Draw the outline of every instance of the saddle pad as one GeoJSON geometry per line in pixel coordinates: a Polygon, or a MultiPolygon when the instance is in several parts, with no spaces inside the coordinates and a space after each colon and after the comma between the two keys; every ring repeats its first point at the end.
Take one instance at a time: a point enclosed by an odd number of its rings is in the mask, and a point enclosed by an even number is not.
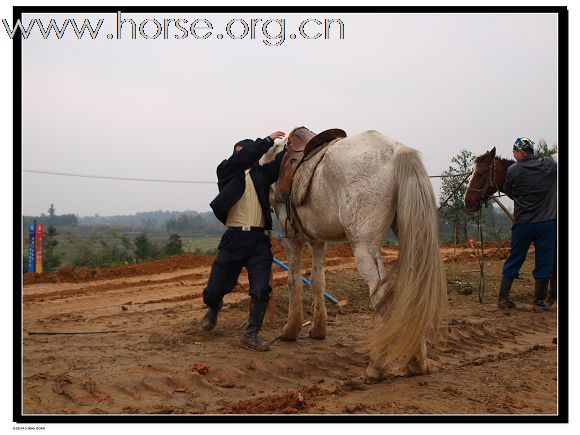
{"type": "Polygon", "coordinates": [[[315,170],[330,146],[343,138],[337,138],[325,145],[320,147],[307,156],[296,170],[293,179],[291,187],[290,199],[296,207],[301,205],[304,201],[309,191],[313,175],[315,170]]]}

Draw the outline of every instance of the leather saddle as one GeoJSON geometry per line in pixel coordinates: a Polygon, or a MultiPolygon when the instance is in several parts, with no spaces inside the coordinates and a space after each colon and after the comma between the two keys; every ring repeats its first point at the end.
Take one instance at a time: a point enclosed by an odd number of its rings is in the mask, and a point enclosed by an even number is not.
{"type": "Polygon", "coordinates": [[[347,136],[346,132],[340,129],[332,129],[326,130],[318,134],[316,134],[305,127],[297,127],[290,133],[287,144],[287,151],[281,163],[280,172],[278,182],[278,188],[281,194],[285,195],[289,195],[291,188],[293,177],[298,167],[309,154],[320,146],[338,138],[343,138],[347,136]]]}

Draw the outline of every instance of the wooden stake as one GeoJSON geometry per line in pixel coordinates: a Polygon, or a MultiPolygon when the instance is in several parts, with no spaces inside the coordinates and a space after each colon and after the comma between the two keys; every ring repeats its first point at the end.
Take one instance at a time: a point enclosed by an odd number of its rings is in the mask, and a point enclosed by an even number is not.
{"type": "Polygon", "coordinates": [[[509,211],[501,202],[498,198],[494,197],[493,200],[504,212],[513,223],[514,219],[513,215],[509,211]]]}

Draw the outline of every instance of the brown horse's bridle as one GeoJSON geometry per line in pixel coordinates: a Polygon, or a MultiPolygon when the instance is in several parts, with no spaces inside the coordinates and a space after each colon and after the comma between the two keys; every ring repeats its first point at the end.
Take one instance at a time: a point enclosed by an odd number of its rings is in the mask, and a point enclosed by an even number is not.
{"type": "Polygon", "coordinates": [[[495,176],[496,172],[495,168],[496,158],[494,158],[493,162],[489,170],[489,175],[486,181],[486,183],[483,188],[478,189],[468,186],[467,191],[471,191],[479,193],[479,201],[485,203],[487,207],[487,202],[489,198],[495,191],[499,191],[499,187],[495,181],[495,176]],[[489,195],[487,192],[491,186],[493,190],[489,195]]]}

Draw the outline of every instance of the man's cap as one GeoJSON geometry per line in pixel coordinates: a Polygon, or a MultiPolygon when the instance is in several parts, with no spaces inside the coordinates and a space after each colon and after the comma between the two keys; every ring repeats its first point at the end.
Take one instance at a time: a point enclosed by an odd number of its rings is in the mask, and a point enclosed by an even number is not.
{"type": "Polygon", "coordinates": [[[254,141],[250,139],[245,139],[238,142],[234,145],[234,153],[236,148],[236,147],[240,146],[242,147],[246,147],[244,146],[250,145],[254,143],[254,141]]]}
{"type": "Polygon", "coordinates": [[[530,139],[526,137],[521,137],[516,139],[513,146],[513,150],[516,151],[520,151],[520,150],[532,152],[534,151],[534,147],[533,149],[535,143],[530,139]]]}

